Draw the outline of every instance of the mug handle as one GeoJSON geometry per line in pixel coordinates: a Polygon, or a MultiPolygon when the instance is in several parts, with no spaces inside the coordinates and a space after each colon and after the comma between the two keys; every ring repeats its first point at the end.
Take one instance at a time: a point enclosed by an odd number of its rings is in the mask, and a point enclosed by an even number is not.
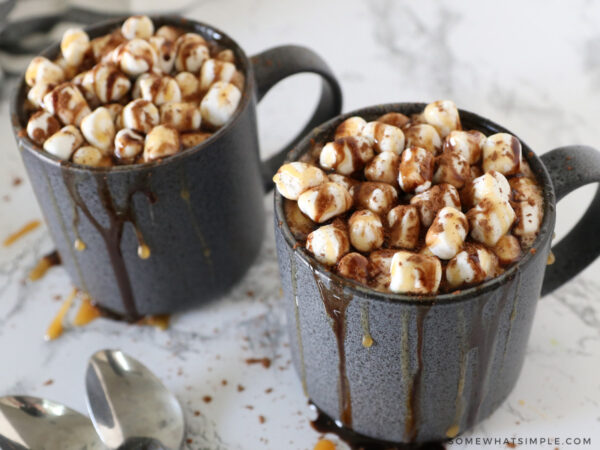
{"type": "Polygon", "coordinates": [[[266,192],[270,191],[273,187],[272,177],[285,160],[287,153],[311,130],[327,120],[340,114],[342,106],[342,95],[340,85],[327,64],[321,57],[311,50],[305,47],[292,45],[287,45],[266,50],[250,58],[254,71],[256,83],[256,96],[258,103],[272,87],[286,77],[300,73],[314,73],[322,77],[321,97],[313,115],[305,126],[294,139],[275,154],[262,162],[262,174],[263,184],[266,192]]]}
{"type": "MultiPolygon", "coordinates": [[[[582,218],[573,228],[559,243],[551,248],[556,258],[554,264],[547,267],[541,292],[542,296],[550,293],[579,273],[600,255],[600,241],[597,237],[600,221],[600,186],[591,204],[582,218]]],[[[575,145],[557,148],[540,156],[548,171],[554,185],[557,202],[574,190],[584,185],[600,181],[600,152],[592,147],[575,145]]]]}

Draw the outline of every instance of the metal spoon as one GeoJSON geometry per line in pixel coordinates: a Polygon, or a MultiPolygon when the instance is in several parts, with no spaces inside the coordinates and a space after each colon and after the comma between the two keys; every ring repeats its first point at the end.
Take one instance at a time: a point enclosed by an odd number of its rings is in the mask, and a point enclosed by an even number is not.
{"type": "Polygon", "coordinates": [[[151,441],[150,448],[174,450],[181,448],[184,437],[184,419],[181,407],[177,400],[153,373],[138,361],[119,350],[103,350],[96,353],[90,358],[86,374],[86,386],[88,410],[96,431],[106,446],[114,449],[125,448],[148,447],[151,441]]]}
{"type": "Polygon", "coordinates": [[[61,404],[39,398],[27,396],[7,396],[0,398],[0,448],[8,450],[50,450],[54,449],[75,450],[96,450],[105,449],[89,419],[83,415],[61,404]]]}

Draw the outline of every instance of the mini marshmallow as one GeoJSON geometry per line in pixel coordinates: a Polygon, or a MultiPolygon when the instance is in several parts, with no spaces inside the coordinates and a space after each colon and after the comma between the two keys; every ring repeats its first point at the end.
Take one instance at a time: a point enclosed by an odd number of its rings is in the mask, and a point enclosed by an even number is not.
{"type": "Polygon", "coordinates": [[[369,262],[367,258],[359,253],[353,252],[347,254],[341,258],[337,266],[337,271],[339,275],[353,280],[359,283],[366,284],[368,280],[368,268],[369,262]]]}
{"type": "Polygon", "coordinates": [[[44,96],[43,101],[43,106],[46,111],[53,115],[57,116],[60,121],[66,125],[72,124],[79,125],[84,117],[91,113],[90,107],[78,88],[72,83],[66,82],[57,86],[44,96]]]}
{"type": "Polygon", "coordinates": [[[230,49],[224,49],[217,53],[215,57],[217,60],[231,63],[235,63],[235,57],[234,52],[230,49]]]}
{"type": "Polygon", "coordinates": [[[438,154],[442,148],[442,140],[434,127],[428,124],[422,124],[418,123],[410,125],[404,132],[406,141],[406,147],[418,147],[423,148],[434,155],[438,154]]]}
{"type": "Polygon", "coordinates": [[[509,175],[518,173],[520,169],[520,165],[522,149],[520,141],[515,137],[507,133],[498,133],[488,137],[483,146],[483,170],[486,172],[492,170],[498,171],[504,175],[509,175]]]}
{"type": "Polygon", "coordinates": [[[89,37],[85,31],[81,29],[70,28],[65,31],[62,38],[60,46],[62,55],[69,66],[79,66],[82,62],[87,52],[91,49],[89,37]]]}
{"type": "Polygon", "coordinates": [[[370,140],[363,137],[350,136],[344,137],[328,143],[322,148],[319,160],[321,167],[334,171],[343,175],[349,175],[360,169],[373,158],[374,154],[370,140]]]}
{"type": "Polygon", "coordinates": [[[461,199],[465,208],[469,208],[475,205],[485,198],[498,199],[502,201],[510,201],[511,189],[508,181],[501,173],[494,171],[490,171],[475,179],[468,183],[461,192],[461,199]]]}
{"type": "Polygon", "coordinates": [[[476,284],[495,276],[498,270],[498,265],[496,256],[490,251],[482,245],[474,243],[467,243],[464,250],[457,254],[446,266],[446,279],[450,286],[454,288],[476,284]]]}
{"type": "Polygon", "coordinates": [[[298,196],[298,205],[301,211],[315,222],[322,223],[349,210],[352,205],[352,198],[348,191],[342,186],[336,183],[331,182],[327,182],[306,190],[298,196]]]}
{"type": "Polygon", "coordinates": [[[88,143],[102,151],[105,155],[109,153],[112,148],[115,135],[115,129],[113,120],[109,111],[103,107],[99,107],[81,120],[81,131],[88,143]]]}
{"type": "Polygon", "coordinates": [[[195,103],[175,102],[165,104],[160,108],[161,116],[161,123],[172,127],[180,131],[191,131],[199,129],[201,124],[201,116],[199,108],[198,108],[195,103]]]}
{"type": "Polygon", "coordinates": [[[380,291],[387,291],[389,287],[390,282],[391,264],[393,257],[397,251],[393,249],[378,249],[380,250],[375,250],[369,253],[368,258],[369,262],[368,267],[370,277],[373,281],[373,288],[380,291]]]}
{"type": "Polygon", "coordinates": [[[153,48],[157,56],[156,66],[165,74],[168,74],[172,72],[174,66],[176,54],[175,42],[162,36],[151,36],[148,41],[153,48]]]}
{"type": "Polygon", "coordinates": [[[159,111],[154,104],[146,100],[140,99],[132,101],[125,106],[121,114],[124,128],[130,128],[140,132],[147,133],[160,122],[160,118],[159,111]]]}
{"type": "Polygon", "coordinates": [[[521,248],[518,239],[512,235],[508,234],[501,237],[496,244],[493,249],[493,251],[497,257],[500,264],[504,266],[511,264],[519,260],[521,253],[521,248]]]}
{"type": "Polygon", "coordinates": [[[200,89],[204,91],[208,90],[213,83],[218,81],[231,82],[236,73],[236,68],[234,64],[213,59],[208,59],[202,65],[199,78],[200,80],[200,89]]]}
{"type": "Polygon", "coordinates": [[[65,79],[65,75],[63,70],[60,66],[41,56],[39,56],[32,59],[27,68],[25,74],[25,80],[28,86],[32,87],[37,84],[57,84],[62,83],[65,79]]]}
{"type": "Polygon", "coordinates": [[[308,235],[306,242],[306,249],[314,255],[315,259],[321,263],[327,265],[334,265],[350,250],[348,234],[343,227],[332,224],[320,227],[308,235]]]}
{"type": "Polygon", "coordinates": [[[179,133],[174,129],[170,127],[162,125],[157,125],[146,135],[143,153],[143,160],[146,162],[155,160],[169,156],[170,156],[180,151],[180,144],[179,133]]]}
{"type": "Polygon", "coordinates": [[[461,130],[461,123],[458,110],[454,102],[447,100],[441,100],[428,104],[423,111],[423,116],[427,123],[435,127],[442,138],[446,137],[452,131],[457,130],[461,130]]]}
{"type": "Polygon", "coordinates": [[[86,91],[94,94],[100,102],[105,103],[118,101],[126,95],[131,87],[131,83],[129,79],[112,64],[98,64],[89,71],[85,73],[81,82],[82,87],[86,91]]]}
{"type": "Polygon", "coordinates": [[[541,204],[525,201],[513,202],[512,206],[516,216],[515,224],[512,231],[520,240],[523,247],[530,247],[534,242],[542,223],[543,215],[543,210],[541,204]]]}
{"type": "Polygon", "coordinates": [[[179,86],[181,92],[181,96],[183,101],[199,101],[199,95],[200,83],[197,77],[193,74],[189,72],[181,72],[175,75],[175,79],[179,86]]]}
{"type": "Polygon", "coordinates": [[[367,123],[363,118],[357,116],[353,116],[345,120],[336,127],[334,138],[336,140],[344,137],[355,136],[360,136],[362,131],[367,123]]]}
{"type": "Polygon", "coordinates": [[[26,131],[29,138],[36,144],[41,145],[52,135],[59,131],[61,127],[59,121],[53,116],[45,111],[38,111],[29,118],[26,131]]]}
{"type": "Polygon", "coordinates": [[[301,162],[292,162],[282,165],[273,178],[277,188],[278,192],[286,198],[292,200],[297,200],[302,193],[311,188],[316,187],[328,181],[327,175],[319,168],[309,164],[301,162]]]}
{"type": "Polygon", "coordinates": [[[395,293],[404,294],[432,294],[437,292],[441,280],[442,270],[440,261],[435,257],[418,254],[406,251],[397,251],[392,258],[390,273],[390,290],[395,293]]]}
{"type": "Polygon", "coordinates": [[[113,50],[113,59],[119,66],[123,72],[130,76],[136,76],[149,71],[157,64],[157,55],[153,47],[145,40],[136,38],[129,41],[113,50]]]}
{"type": "Polygon", "coordinates": [[[384,182],[393,185],[397,185],[398,179],[398,170],[401,157],[390,151],[386,151],[378,154],[367,164],[364,170],[365,178],[370,181],[384,182]]]}
{"type": "Polygon", "coordinates": [[[369,252],[378,248],[383,244],[384,238],[384,229],[380,217],[369,210],[360,210],[353,213],[348,221],[350,240],[351,244],[358,250],[362,252],[369,252]]]}
{"type": "Polygon", "coordinates": [[[543,203],[543,197],[542,190],[534,180],[524,177],[513,177],[508,184],[509,184],[514,197],[514,200],[518,202],[523,201],[533,203],[541,207],[543,203]]]}
{"type": "Polygon", "coordinates": [[[84,140],[78,128],[72,125],[67,125],[51,136],[44,142],[43,147],[44,150],[62,160],[69,160],[74,151],[83,144],[84,140]]]}
{"type": "Polygon", "coordinates": [[[459,189],[463,187],[466,182],[470,179],[471,175],[470,166],[461,153],[447,152],[437,157],[435,162],[437,168],[433,177],[433,182],[437,184],[443,183],[447,183],[452,185],[459,189]]]}
{"type": "Polygon", "coordinates": [[[443,153],[457,153],[462,155],[467,161],[470,166],[476,164],[481,160],[483,146],[487,138],[484,134],[476,130],[464,131],[456,130],[450,132],[444,141],[443,148],[443,153]]]}
{"type": "Polygon", "coordinates": [[[515,219],[515,212],[509,203],[498,198],[484,198],[466,213],[471,229],[471,237],[477,241],[492,247],[496,244],[501,237],[509,231],[515,219]]]}
{"type": "Polygon", "coordinates": [[[203,120],[207,123],[216,128],[223,126],[233,115],[237,108],[242,96],[241,91],[235,86],[229,83],[218,81],[212,85],[200,103],[200,109],[203,120]]]}
{"type": "Polygon", "coordinates": [[[415,249],[419,243],[420,225],[420,221],[417,207],[413,205],[398,205],[389,211],[387,217],[389,232],[389,245],[393,247],[409,249],[415,249]]]}
{"type": "Polygon", "coordinates": [[[209,138],[213,133],[205,132],[198,131],[196,132],[186,132],[180,134],[180,139],[182,147],[186,149],[199,145],[209,138]]]}
{"type": "Polygon", "coordinates": [[[126,40],[119,30],[115,30],[115,31],[111,33],[106,35],[100,36],[91,40],[90,44],[94,57],[95,61],[100,61],[104,59],[106,55],[111,52],[120,45],[126,42],[126,40]]]}
{"type": "Polygon", "coordinates": [[[121,27],[121,34],[127,39],[132,39],[137,38],[144,39],[148,39],[154,34],[154,25],[152,21],[148,16],[142,15],[138,15],[136,16],[132,16],[125,20],[121,27]]]}
{"type": "Polygon", "coordinates": [[[317,228],[317,224],[305,215],[302,212],[299,208],[296,201],[285,199],[283,204],[284,208],[285,219],[288,226],[295,239],[302,241],[306,240],[308,235],[317,228]]]}
{"type": "Polygon", "coordinates": [[[42,108],[43,106],[43,99],[56,85],[54,84],[38,83],[29,89],[27,94],[27,98],[35,107],[42,108]]]}
{"type": "Polygon", "coordinates": [[[209,51],[206,41],[200,35],[193,33],[187,33],[182,35],[177,39],[175,44],[177,49],[175,63],[176,71],[187,71],[198,74],[204,62],[211,57],[209,51]]]}
{"type": "Polygon", "coordinates": [[[390,112],[383,115],[376,119],[378,120],[376,121],[387,124],[392,125],[401,129],[403,129],[411,120],[405,115],[401,113],[394,112],[390,112]]]}
{"type": "Polygon", "coordinates": [[[441,259],[447,260],[453,258],[461,249],[468,233],[468,222],[466,217],[461,211],[451,207],[445,207],[439,210],[431,226],[428,230],[426,235],[425,242],[428,249],[431,253],[441,259]]]}
{"type": "Polygon", "coordinates": [[[353,189],[354,200],[357,208],[363,209],[367,209],[377,214],[386,214],[394,205],[397,200],[398,196],[396,189],[389,184],[376,182],[362,182],[353,189]]]}
{"type": "Polygon", "coordinates": [[[345,187],[348,191],[348,192],[352,193],[354,188],[361,183],[356,179],[335,173],[331,173],[327,175],[329,181],[337,183],[345,187]]]}
{"type": "Polygon", "coordinates": [[[117,158],[127,163],[132,162],[138,155],[142,153],[144,146],[144,136],[131,129],[125,128],[117,131],[114,141],[114,153],[117,158]]]}
{"type": "Polygon", "coordinates": [[[79,148],[73,153],[72,157],[72,161],[77,164],[88,166],[97,167],[107,167],[111,165],[110,159],[99,149],[93,146],[83,146],[79,148]]]}
{"type": "Polygon", "coordinates": [[[435,185],[428,190],[415,196],[411,199],[410,204],[416,206],[422,226],[429,227],[433,221],[435,216],[439,210],[446,206],[450,206],[460,210],[461,206],[460,200],[458,192],[454,186],[447,184],[435,185]]]}
{"type": "Polygon", "coordinates": [[[179,28],[173,26],[167,25],[163,25],[155,31],[155,36],[162,37],[174,42],[181,36],[182,32],[179,28]]]}
{"type": "Polygon", "coordinates": [[[116,122],[117,118],[119,117],[123,109],[123,105],[122,105],[118,103],[111,103],[104,105],[104,106],[110,114],[113,120],[113,122],[116,122]]]}
{"type": "Polygon", "coordinates": [[[372,141],[373,149],[377,152],[384,152],[388,151],[400,155],[404,149],[405,141],[404,134],[400,128],[377,121],[373,121],[366,124],[362,130],[361,135],[372,141]]]}
{"type": "Polygon", "coordinates": [[[420,193],[430,188],[433,176],[434,160],[432,153],[420,147],[408,147],[402,154],[399,169],[398,181],[401,188],[404,192],[411,193],[420,193]]]}
{"type": "Polygon", "coordinates": [[[165,105],[171,102],[181,102],[181,92],[178,84],[174,78],[169,76],[162,76],[146,74],[138,78],[138,83],[140,94],[140,98],[147,100],[153,103],[157,106],[165,105]]]}

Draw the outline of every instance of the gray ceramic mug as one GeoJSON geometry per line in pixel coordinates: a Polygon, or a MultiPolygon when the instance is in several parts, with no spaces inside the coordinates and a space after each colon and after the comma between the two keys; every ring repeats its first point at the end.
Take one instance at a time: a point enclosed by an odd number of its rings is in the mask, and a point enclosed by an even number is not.
{"type": "MultiPolygon", "coordinates": [[[[268,50],[249,59],[236,42],[214,27],[187,19],[152,16],[155,26],[172,25],[196,32],[234,51],[238,66],[245,75],[244,92],[237,111],[229,122],[200,145],[158,162],[108,168],[90,168],[62,161],[36,148],[26,136],[24,129],[27,121],[23,108],[26,97],[26,83],[21,80],[11,104],[13,127],[25,166],[53,239],[74,284],[91,295],[97,303],[108,310],[133,320],[143,315],[167,313],[188,308],[223,294],[246,272],[258,253],[264,233],[263,195],[272,185],[270,179],[295,141],[266,161],[260,162],[257,134],[256,104],[272,86],[285,77],[302,72],[317,73],[323,80],[320,101],[313,116],[299,137],[318,124],[338,114],[341,109],[341,91],[336,79],[325,62],[311,50],[295,46],[284,46],[268,50]]],[[[86,30],[92,38],[109,32],[120,26],[124,18],[91,26],[86,30]]],[[[58,54],[60,48],[56,44],[42,54],[51,58],[58,54]]]]}
{"type": "MultiPolygon", "coordinates": [[[[306,394],[323,412],[344,426],[369,437],[396,442],[426,442],[447,439],[471,427],[492,413],[510,393],[519,376],[538,299],[574,276],[600,254],[600,240],[594,238],[600,218],[600,190],[583,218],[563,240],[552,248],[557,262],[547,267],[555,220],[555,203],[568,193],[582,185],[600,181],[600,153],[590,147],[574,146],[558,148],[538,158],[523,142],[523,154],[543,185],[545,213],[540,232],[531,250],[516,264],[499,277],[456,294],[445,294],[422,299],[408,296],[380,293],[333,274],[303,249],[294,247],[295,240],[286,224],[281,194],[275,193],[275,232],[293,360],[306,394]],[[372,337],[373,345],[367,349],[362,343],[365,337],[372,337]]],[[[287,157],[294,161],[311,148],[311,142],[330,141],[337,125],[350,116],[359,115],[368,121],[390,111],[410,114],[422,112],[425,103],[399,103],[361,109],[331,120],[314,130],[287,157]]],[[[487,135],[508,130],[473,113],[459,111],[464,129],[479,129],[487,135]]]]}

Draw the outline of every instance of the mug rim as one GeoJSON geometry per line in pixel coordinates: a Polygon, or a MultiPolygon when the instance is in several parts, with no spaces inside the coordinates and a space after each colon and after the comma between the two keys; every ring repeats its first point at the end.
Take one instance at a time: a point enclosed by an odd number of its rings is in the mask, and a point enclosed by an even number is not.
{"type": "MultiPolygon", "coordinates": [[[[60,166],[64,169],[80,172],[107,175],[114,173],[132,173],[149,170],[180,161],[195,154],[227,134],[245,111],[253,96],[255,83],[252,65],[246,53],[236,41],[220,29],[209,24],[177,15],[167,15],[155,14],[148,16],[154,23],[158,22],[162,25],[176,26],[190,32],[196,32],[202,35],[209,34],[211,39],[219,41],[223,40],[227,42],[227,48],[233,51],[239,61],[245,77],[242,97],[233,115],[226,123],[203,142],[162,159],[147,162],[99,167],[88,166],[61,159],[49,153],[32,141],[25,131],[27,124],[23,125],[21,121],[25,102],[22,95],[28,87],[25,82],[25,72],[20,76],[19,81],[9,103],[11,124],[18,148],[23,148],[35,155],[47,164],[60,166]]],[[[105,31],[111,27],[118,27],[132,15],[128,15],[105,20],[83,27],[84,31],[93,39],[114,30],[105,31]]],[[[60,42],[55,42],[37,55],[46,57],[51,60],[60,54],[60,42]]]]}
{"type": "MultiPolygon", "coordinates": [[[[479,284],[447,293],[431,295],[410,295],[379,291],[333,272],[329,267],[319,262],[302,246],[295,246],[298,242],[293,235],[286,221],[283,206],[284,198],[275,188],[274,193],[275,227],[281,230],[285,243],[293,253],[299,255],[302,261],[320,276],[338,284],[344,290],[350,291],[353,296],[357,294],[364,299],[379,301],[389,303],[418,305],[427,307],[437,304],[452,304],[476,298],[499,287],[505,282],[513,278],[521,268],[535,258],[539,250],[543,249],[553,232],[556,218],[556,199],[553,184],[547,169],[537,154],[516,134],[487,118],[463,109],[459,109],[461,123],[475,124],[486,131],[511,133],[522,143],[522,155],[531,166],[543,190],[544,204],[544,216],[538,235],[530,248],[525,251],[522,258],[498,276],[479,284]]],[[[340,115],[325,122],[311,131],[287,154],[285,163],[295,161],[311,149],[315,142],[325,142],[332,139],[334,130],[343,120],[357,115],[370,120],[389,112],[400,112],[408,115],[421,112],[427,104],[420,102],[399,102],[367,106],[340,115]]]]}

